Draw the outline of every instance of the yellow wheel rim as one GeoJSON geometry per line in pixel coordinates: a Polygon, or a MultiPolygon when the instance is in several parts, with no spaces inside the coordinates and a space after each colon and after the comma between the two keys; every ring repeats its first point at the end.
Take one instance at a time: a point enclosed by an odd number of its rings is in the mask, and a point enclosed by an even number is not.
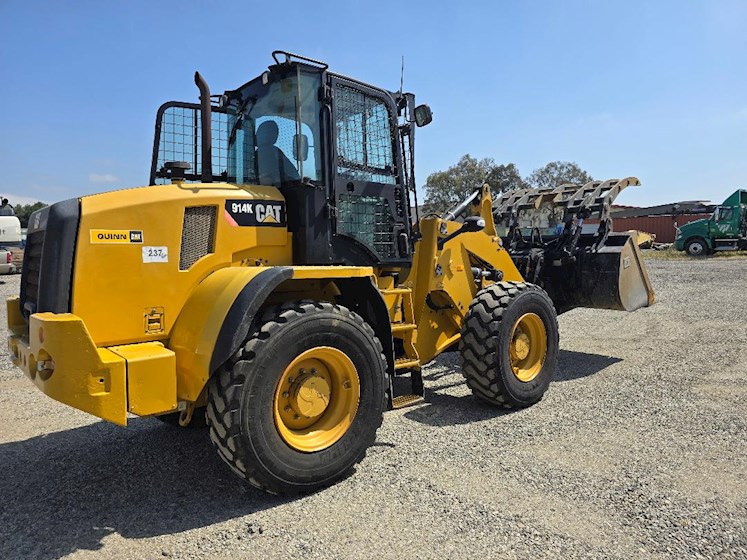
{"type": "Polygon", "coordinates": [[[291,448],[304,452],[316,452],[328,448],[339,440],[349,430],[357,411],[360,395],[359,377],[354,364],[343,351],[331,347],[315,347],[304,352],[295,358],[284,371],[277,385],[274,398],[274,417],[276,426],[281,437],[291,448]]]}
{"type": "Polygon", "coordinates": [[[538,375],[543,366],[547,350],[547,336],[545,327],[541,318],[536,313],[527,313],[520,317],[514,326],[512,333],[509,351],[511,367],[516,378],[523,382],[530,382],[538,375]]]}

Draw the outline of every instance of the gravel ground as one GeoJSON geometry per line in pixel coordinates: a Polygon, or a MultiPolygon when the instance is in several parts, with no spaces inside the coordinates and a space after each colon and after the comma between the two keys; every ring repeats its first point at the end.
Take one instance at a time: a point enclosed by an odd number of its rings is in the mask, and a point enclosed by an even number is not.
{"type": "MultiPolygon", "coordinates": [[[[119,558],[262,558],[488,558],[743,558],[747,556],[747,259],[647,261],[658,299],[655,306],[632,314],[578,309],[561,316],[561,351],[556,379],[543,401],[529,409],[506,414],[473,400],[460,377],[457,354],[444,355],[426,369],[427,402],[419,407],[388,412],[374,447],[352,476],[326,491],[298,499],[279,499],[243,486],[216,456],[204,431],[176,431],[153,419],[134,419],[127,429],[104,423],[48,399],[12,368],[4,348],[0,356],[0,558],[114,557],[119,558]]],[[[0,296],[17,293],[19,277],[5,277],[0,296]]]]}

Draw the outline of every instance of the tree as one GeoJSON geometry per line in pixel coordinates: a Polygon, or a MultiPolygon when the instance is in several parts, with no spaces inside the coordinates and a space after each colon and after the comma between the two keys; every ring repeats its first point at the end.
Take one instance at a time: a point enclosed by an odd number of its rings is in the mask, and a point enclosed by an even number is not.
{"type": "Polygon", "coordinates": [[[565,183],[584,184],[594,179],[574,162],[555,161],[547,164],[543,167],[534,170],[530,176],[526,178],[526,182],[533,188],[547,187],[554,188],[565,183]]]}
{"type": "Polygon", "coordinates": [[[512,163],[495,166],[489,175],[486,181],[490,184],[492,193],[505,192],[528,187],[527,183],[521,178],[517,166],[512,163]]]}
{"type": "Polygon", "coordinates": [[[446,170],[430,174],[426,180],[424,209],[426,213],[434,212],[442,213],[460,202],[468,195],[481,186],[484,182],[488,182],[494,192],[509,190],[525,186],[515,165],[511,163],[504,165],[499,165],[491,158],[485,158],[480,161],[466,153],[457,163],[446,170]]]}
{"type": "Polygon", "coordinates": [[[39,201],[32,204],[25,205],[21,204],[14,205],[14,210],[16,215],[19,219],[22,228],[27,228],[30,215],[35,211],[47,206],[47,204],[39,201]]]}

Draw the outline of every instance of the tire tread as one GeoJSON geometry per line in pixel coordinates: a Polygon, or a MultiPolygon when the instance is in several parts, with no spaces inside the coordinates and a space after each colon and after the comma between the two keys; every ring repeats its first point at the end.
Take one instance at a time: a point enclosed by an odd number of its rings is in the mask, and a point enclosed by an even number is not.
{"type": "MultiPolygon", "coordinates": [[[[211,439],[221,458],[238,475],[252,485],[271,494],[284,494],[286,489],[252,463],[242,458],[241,425],[241,398],[246,377],[242,371],[251,371],[251,368],[236,367],[242,362],[249,364],[262,353],[267,341],[287,324],[300,316],[321,311],[331,312],[352,320],[374,341],[382,364],[386,364],[382,345],[371,327],[361,316],[345,307],[328,302],[303,300],[288,302],[266,309],[241,347],[216,372],[211,378],[208,385],[207,421],[211,439]]],[[[377,417],[371,441],[367,443],[351,465],[349,471],[365,457],[367,449],[373,442],[375,435],[383,420],[383,413],[377,417]]],[[[383,394],[382,411],[386,404],[386,393],[383,394]]],[[[386,367],[381,370],[386,376],[386,367]]]]}

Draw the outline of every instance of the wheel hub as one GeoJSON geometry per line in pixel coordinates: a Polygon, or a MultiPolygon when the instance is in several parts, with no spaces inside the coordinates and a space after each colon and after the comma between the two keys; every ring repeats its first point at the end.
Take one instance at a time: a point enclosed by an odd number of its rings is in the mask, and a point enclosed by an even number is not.
{"type": "Polygon", "coordinates": [[[526,313],[520,317],[514,326],[509,349],[509,356],[512,370],[517,379],[522,382],[530,382],[539,374],[544,364],[547,348],[547,333],[542,319],[536,313],[526,313]]]}
{"type": "Polygon", "coordinates": [[[307,418],[312,418],[321,415],[327,408],[330,402],[331,390],[328,382],[324,377],[309,373],[301,376],[292,384],[291,395],[292,393],[291,404],[292,408],[301,415],[307,418]]]}
{"type": "Polygon", "coordinates": [[[511,350],[512,356],[515,360],[523,360],[529,355],[531,342],[528,336],[522,332],[518,332],[513,339],[511,350]]]}
{"type": "Polygon", "coordinates": [[[360,397],[360,382],[355,365],[347,355],[337,348],[320,346],[305,351],[292,360],[280,377],[276,388],[273,408],[276,427],[280,436],[286,444],[297,451],[314,452],[323,450],[337,442],[347,431],[356,415],[360,397]]]}

